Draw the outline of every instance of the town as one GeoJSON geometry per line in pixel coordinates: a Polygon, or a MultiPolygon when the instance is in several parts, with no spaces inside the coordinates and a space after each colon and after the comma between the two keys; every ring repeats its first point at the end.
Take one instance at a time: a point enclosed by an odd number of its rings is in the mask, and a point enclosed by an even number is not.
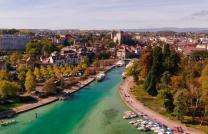
{"type": "MultiPolygon", "coordinates": [[[[96,75],[110,70],[115,67],[117,62],[124,61],[136,61],[131,69],[127,70],[126,75],[133,76],[135,82],[140,83],[137,88],[141,85],[141,81],[147,80],[145,84],[148,95],[155,96],[158,94],[163,95],[163,99],[171,102],[164,103],[167,113],[171,114],[174,110],[175,104],[173,101],[173,97],[181,86],[183,78],[187,77],[187,81],[190,80],[191,85],[184,86],[183,88],[190,88],[193,90],[198,87],[198,79],[202,77],[201,70],[207,62],[208,54],[208,34],[205,32],[179,32],[169,31],[147,32],[131,32],[123,30],[107,31],[109,30],[93,30],[89,31],[75,30],[50,30],[2,29],[0,32],[0,103],[0,117],[5,118],[51,103],[58,100],[65,100],[73,93],[88,85],[96,79],[96,75]],[[181,75],[177,75],[183,67],[189,69],[193,69],[189,77],[189,72],[185,72],[181,75]],[[154,66],[157,72],[161,71],[161,74],[155,73],[155,76],[150,76],[154,66]],[[173,91],[161,90],[157,88],[164,88],[166,89],[173,88],[173,91]],[[165,56],[169,57],[163,61],[158,61],[161,57],[165,59],[165,56]],[[162,67],[165,64],[164,70],[161,70],[160,63],[162,67]],[[181,56],[185,59],[182,64],[181,56]],[[186,66],[186,62],[193,66],[186,66]],[[162,53],[159,56],[160,48],[162,53]],[[175,83],[170,83],[171,79],[175,83]],[[153,85],[150,84],[154,81],[153,85]]],[[[195,102],[200,97],[196,95],[202,93],[193,91],[192,105],[192,109],[196,110],[192,116],[198,124],[202,123],[207,124],[206,118],[202,118],[205,108],[203,108],[206,101],[195,102]]],[[[180,113],[179,120],[183,120],[182,113],[180,113]]],[[[207,78],[207,74],[204,75],[203,79],[207,78]]],[[[189,113],[194,112],[190,110],[189,113]]]]}

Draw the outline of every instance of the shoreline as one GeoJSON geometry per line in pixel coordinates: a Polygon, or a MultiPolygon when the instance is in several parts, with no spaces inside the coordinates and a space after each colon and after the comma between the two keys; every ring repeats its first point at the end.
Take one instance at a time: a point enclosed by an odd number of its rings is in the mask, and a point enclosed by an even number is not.
{"type": "Polygon", "coordinates": [[[193,128],[186,127],[186,125],[181,123],[177,121],[171,120],[168,118],[154,111],[143,105],[143,103],[142,103],[135,98],[130,91],[130,89],[136,84],[133,81],[133,79],[131,77],[124,79],[119,88],[119,93],[121,98],[126,105],[132,110],[137,113],[143,113],[147,115],[150,119],[155,120],[160,123],[164,124],[170,128],[177,127],[182,127],[184,131],[184,133],[191,134],[205,134],[205,133],[199,130],[197,130],[193,128]]]}
{"type": "MultiPolygon", "coordinates": [[[[60,97],[59,95],[55,95],[57,96],[50,97],[43,99],[38,100],[38,102],[29,104],[25,104],[21,106],[14,108],[13,109],[1,112],[0,113],[0,119],[5,118],[11,117],[28,111],[33,110],[40,107],[45,106],[54,102],[58,101],[60,97]]],[[[75,93],[79,91],[90,84],[95,81],[95,77],[93,76],[94,77],[90,77],[85,80],[78,82],[82,85],[81,86],[75,87],[73,86],[69,89],[65,89],[62,91],[66,90],[68,91],[69,95],[75,93]]],[[[104,72],[106,73],[110,71],[116,67],[116,65],[111,65],[113,66],[108,66],[106,67],[104,72]]]]}

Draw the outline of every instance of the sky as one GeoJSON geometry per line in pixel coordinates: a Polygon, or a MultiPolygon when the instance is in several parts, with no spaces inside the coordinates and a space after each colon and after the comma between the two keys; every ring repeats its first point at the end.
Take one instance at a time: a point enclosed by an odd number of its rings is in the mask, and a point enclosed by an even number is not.
{"type": "Polygon", "coordinates": [[[193,27],[208,28],[208,0],[0,0],[0,28],[20,28],[43,29],[130,29],[153,28],[169,27],[188,28],[193,27]]]}

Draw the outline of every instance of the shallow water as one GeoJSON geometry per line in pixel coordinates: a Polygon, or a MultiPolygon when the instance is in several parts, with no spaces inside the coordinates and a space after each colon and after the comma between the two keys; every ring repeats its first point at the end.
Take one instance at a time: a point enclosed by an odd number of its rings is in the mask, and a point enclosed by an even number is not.
{"type": "Polygon", "coordinates": [[[139,131],[128,124],[128,121],[122,119],[122,113],[128,109],[119,97],[118,88],[121,82],[121,78],[122,68],[118,68],[120,69],[115,69],[109,72],[106,78],[103,82],[98,83],[94,82],[85,88],[78,92],[74,94],[66,101],[60,101],[25,113],[21,114],[16,117],[17,123],[13,125],[5,127],[0,127],[0,134],[142,134],[139,131]],[[38,118],[35,117],[35,113],[38,113],[38,118]]]}

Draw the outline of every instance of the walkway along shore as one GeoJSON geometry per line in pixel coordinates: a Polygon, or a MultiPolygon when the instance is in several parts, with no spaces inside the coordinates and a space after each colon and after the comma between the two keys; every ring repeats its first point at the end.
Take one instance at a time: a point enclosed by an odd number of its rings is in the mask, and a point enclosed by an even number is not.
{"type": "Polygon", "coordinates": [[[143,113],[147,115],[150,119],[155,120],[164,124],[170,128],[177,127],[182,127],[184,131],[185,134],[205,134],[205,133],[195,129],[186,127],[185,124],[183,124],[177,121],[171,120],[168,118],[154,111],[143,105],[143,103],[142,103],[135,98],[130,91],[131,88],[135,86],[135,83],[133,82],[133,78],[129,77],[130,78],[126,78],[122,83],[119,90],[120,95],[122,99],[126,104],[129,108],[131,108],[134,112],[139,113],[143,113]]]}
{"type": "MultiPolygon", "coordinates": [[[[4,118],[11,117],[18,114],[32,110],[42,106],[44,106],[51,103],[55,102],[59,100],[59,96],[58,95],[56,96],[50,97],[43,99],[37,100],[39,101],[34,103],[28,104],[26,104],[22,106],[14,108],[10,110],[6,111],[0,113],[0,118],[4,118]]],[[[95,77],[91,77],[87,79],[79,82],[80,83],[76,86],[74,86],[69,89],[64,89],[64,91],[68,91],[68,93],[72,94],[76,92],[85,87],[94,81],[95,81],[95,77]]],[[[106,73],[116,67],[116,65],[112,65],[114,66],[109,66],[105,68],[105,71],[106,73]]]]}

